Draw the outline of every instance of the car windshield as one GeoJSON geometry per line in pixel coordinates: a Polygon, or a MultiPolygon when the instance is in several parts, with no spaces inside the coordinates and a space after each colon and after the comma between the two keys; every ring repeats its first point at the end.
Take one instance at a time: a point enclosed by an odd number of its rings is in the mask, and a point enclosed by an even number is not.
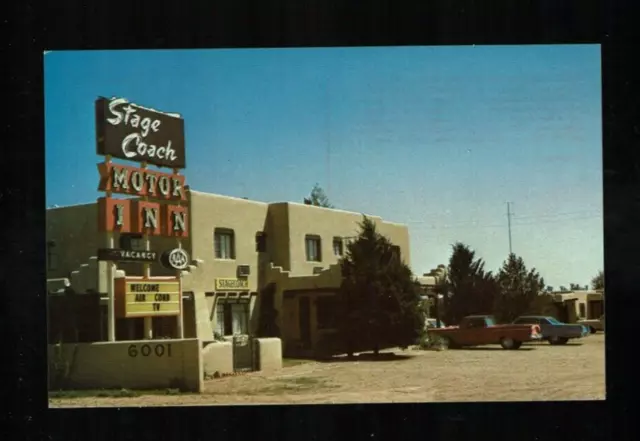
{"type": "Polygon", "coordinates": [[[486,326],[495,326],[495,321],[493,317],[487,317],[486,316],[485,321],[486,326]]]}
{"type": "Polygon", "coordinates": [[[563,324],[559,321],[552,317],[545,317],[548,322],[553,325],[560,325],[563,324]]]}

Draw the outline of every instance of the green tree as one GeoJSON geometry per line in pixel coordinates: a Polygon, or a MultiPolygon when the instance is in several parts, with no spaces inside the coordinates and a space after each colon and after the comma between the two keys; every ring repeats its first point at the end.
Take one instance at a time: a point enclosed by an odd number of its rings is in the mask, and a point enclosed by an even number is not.
{"type": "Polygon", "coordinates": [[[360,230],[357,238],[347,246],[346,255],[340,262],[343,280],[338,297],[338,331],[341,339],[346,345],[346,351],[351,357],[355,351],[370,349],[377,355],[382,348],[395,346],[406,347],[414,342],[424,327],[424,317],[420,309],[420,287],[409,268],[402,260],[397,248],[385,237],[378,233],[374,222],[365,216],[359,226],[360,230]]]}
{"type": "Polygon", "coordinates": [[[499,288],[499,294],[496,299],[495,307],[496,315],[499,321],[506,322],[510,322],[520,315],[531,312],[533,305],[535,301],[545,288],[545,284],[543,279],[535,269],[528,270],[522,258],[512,253],[504,263],[497,275],[497,280],[499,288]]]}
{"type": "Polygon", "coordinates": [[[308,198],[304,198],[304,203],[307,205],[311,205],[323,207],[328,208],[336,208],[330,203],[326,194],[322,188],[316,183],[313,188],[308,198]]]}
{"type": "Polygon", "coordinates": [[[476,257],[475,252],[466,245],[459,242],[452,245],[452,253],[448,267],[446,283],[438,287],[439,292],[444,293],[444,310],[445,324],[456,324],[465,316],[473,314],[488,314],[492,312],[495,297],[498,291],[496,282],[491,272],[486,272],[484,268],[484,261],[476,257]]]}
{"type": "Polygon", "coordinates": [[[597,290],[605,289],[604,288],[604,273],[601,269],[597,274],[597,275],[593,277],[591,281],[592,289],[597,290]]]}

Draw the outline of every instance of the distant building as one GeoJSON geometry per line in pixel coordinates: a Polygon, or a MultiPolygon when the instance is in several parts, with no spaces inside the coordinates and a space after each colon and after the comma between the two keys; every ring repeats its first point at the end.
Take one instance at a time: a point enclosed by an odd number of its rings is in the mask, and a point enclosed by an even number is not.
{"type": "Polygon", "coordinates": [[[439,306],[443,304],[442,294],[436,295],[435,289],[437,285],[445,281],[447,273],[447,269],[444,264],[440,264],[437,268],[433,269],[429,272],[417,277],[417,281],[421,285],[423,292],[423,300],[427,306],[427,317],[436,317],[438,311],[436,311],[436,298],[439,306]]]}
{"type": "Polygon", "coordinates": [[[555,316],[561,321],[569,323],[574,323],[581,319],[598,319],[604,312],[604,290],[585,290],[583,291],[573,291],[553,292],[551,295],[557,310],[555,316]]]}
{"type": "MultiPolygon", "coordinates": [[[[189,236],[182,245],[192,260],[189,272],[183,275],[183,332],[185,338],[197,337],[205,341],[214,339],[214,331],[223,336],[238,334],[260,334],[267,327],[271,309],[277,312],[270,329],[277,327],[285,350],[296,347],[312,349],[323,335],[335,332],[333,299],[342,281],[338,262],[345,252],[347,242],[356,236],[363,215],[357,213],[289,202],[266,203],[187,190],[190,209],[189,236]]],[[[97,327],[79,332],[90,340],[97,334],[99,339],[105,340],[107,325],[107,280],[106,263],[97,261],[96,250],[106,245],[97,228],[98,207],[96,203],[47,209],[48,290],[52,293],[74,292],[78,295],[92,293],[99,301],[99,315],[88,320],[88,325],[97,327]]],[[[408,229],[406,225],[384,221],[379,217],[370,215],[380,233],[388,237],[398,248],[403,262],[410,263],[408,229]]],[[[142,318],[117,320],[116,340],[139,339],[143,337],[142,318]]],[[[172,317],[153,318],[154,337],[175,336],[177,321],[172,317]]],[[[116,243],[117,248],[142,250],[144,245],[140,236],[121,234],[116,243]]],[[[176,238],[151,237],[150,249],[162,252],[176,247],[176,238]]],[[[136,263],[118,263],[118,276],[143,276],[143,265],[136,263]]],[[[151,276],[170,276],[176,273],[155,263],[151,267],[151,276]]],[[[58,311],[52,321],[58,324],[65,312],[58,311]]]]}

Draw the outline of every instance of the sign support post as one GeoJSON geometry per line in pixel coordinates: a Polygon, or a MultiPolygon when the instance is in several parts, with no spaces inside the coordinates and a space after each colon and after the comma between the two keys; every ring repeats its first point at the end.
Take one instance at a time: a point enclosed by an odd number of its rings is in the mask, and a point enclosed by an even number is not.
{"type": "MultiPolygon", "coordinates": [[[[114,280],[115,272],[114,263],[108,260],[107,265],[107,291],[108,295],[107,316],[108,341],[116,341],[115,332],[115,285],[114,280]]],[[[114,247],[114,234],[112,230],[107,233],[107,245],[110,249],[114,247]]],[[[105,159],[107,163],[111,163],[111,156],[107,155],[105,159]]],[[[107,197],[111,197],[111,192],[106,192],[107,197]]]]}
{"type": "MultiPolygon", "coordinates": [[[[183,305],[184,305],[182,289],[182,270],[177,268],[176,275],[180,282],[180,313],[177,318],[177,324],[178,338],[184,339],[184,323],[183,319],[184,313],[183,305]]],[[[177,240],[177,248],[180,249],[182,248],[182,240],[178,235],[177,240]]],[[[173,172],[175,175],[179,175],[179,169],[175,168],[174,167],[173,172]]],[[[182,205],[179,201],[177,205],[182,205]]]]}
{"type": "MultiPolygon", "coordinates": [[[[153,339],[153,318],[148,316],[144,318],[144,338],[149,340],[153,339]]],[[[151,269],[150,264],[146,263],[144,265],[144,276],[147,280],[151,278],[151,269]]],[[[150,243],[149,236],[145,230],[144,238],[145,248],[146,251],[150,251],[150,243]]],[[[147,170],[147,163],[142,161],[141,166],[143,170],[147,170]]],[[[143,200],[148,201],[148,197],[145,196],[143,200]]]]}

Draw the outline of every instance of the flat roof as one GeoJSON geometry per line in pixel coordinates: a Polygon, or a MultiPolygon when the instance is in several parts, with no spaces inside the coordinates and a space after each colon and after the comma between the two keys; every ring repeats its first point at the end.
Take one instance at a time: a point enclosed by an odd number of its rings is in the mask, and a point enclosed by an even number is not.
{"type": "MultiPolygon", "coordinates": [[[[360,216],[365,216],[372,219],[380,221],[388,225],[403,227],[408,227],[408,225],[403,223],[395,222],[384,220],[381,216],[368,214],[354,211],[350,211],[336,208],[323,207],[290,201],[272,202],[266,202],[245,198],[225,195],[195,190],[191,188],[187,188],[187,191],[196,195],[227,199],[249,203],[263,205],[271,205],[286,204],[298,207],[303,207],[311,209],[315,209],[330,210],[335,212],[360,216]]],[[[54,205],[47,207],[47,210],[53,210],[67,208],[95,205],[97,201],[82,203],[63,206],[54,205]]],[[[138,199],[138,197],[134,196],[121,195],[123,199],[138,199]]]]}

